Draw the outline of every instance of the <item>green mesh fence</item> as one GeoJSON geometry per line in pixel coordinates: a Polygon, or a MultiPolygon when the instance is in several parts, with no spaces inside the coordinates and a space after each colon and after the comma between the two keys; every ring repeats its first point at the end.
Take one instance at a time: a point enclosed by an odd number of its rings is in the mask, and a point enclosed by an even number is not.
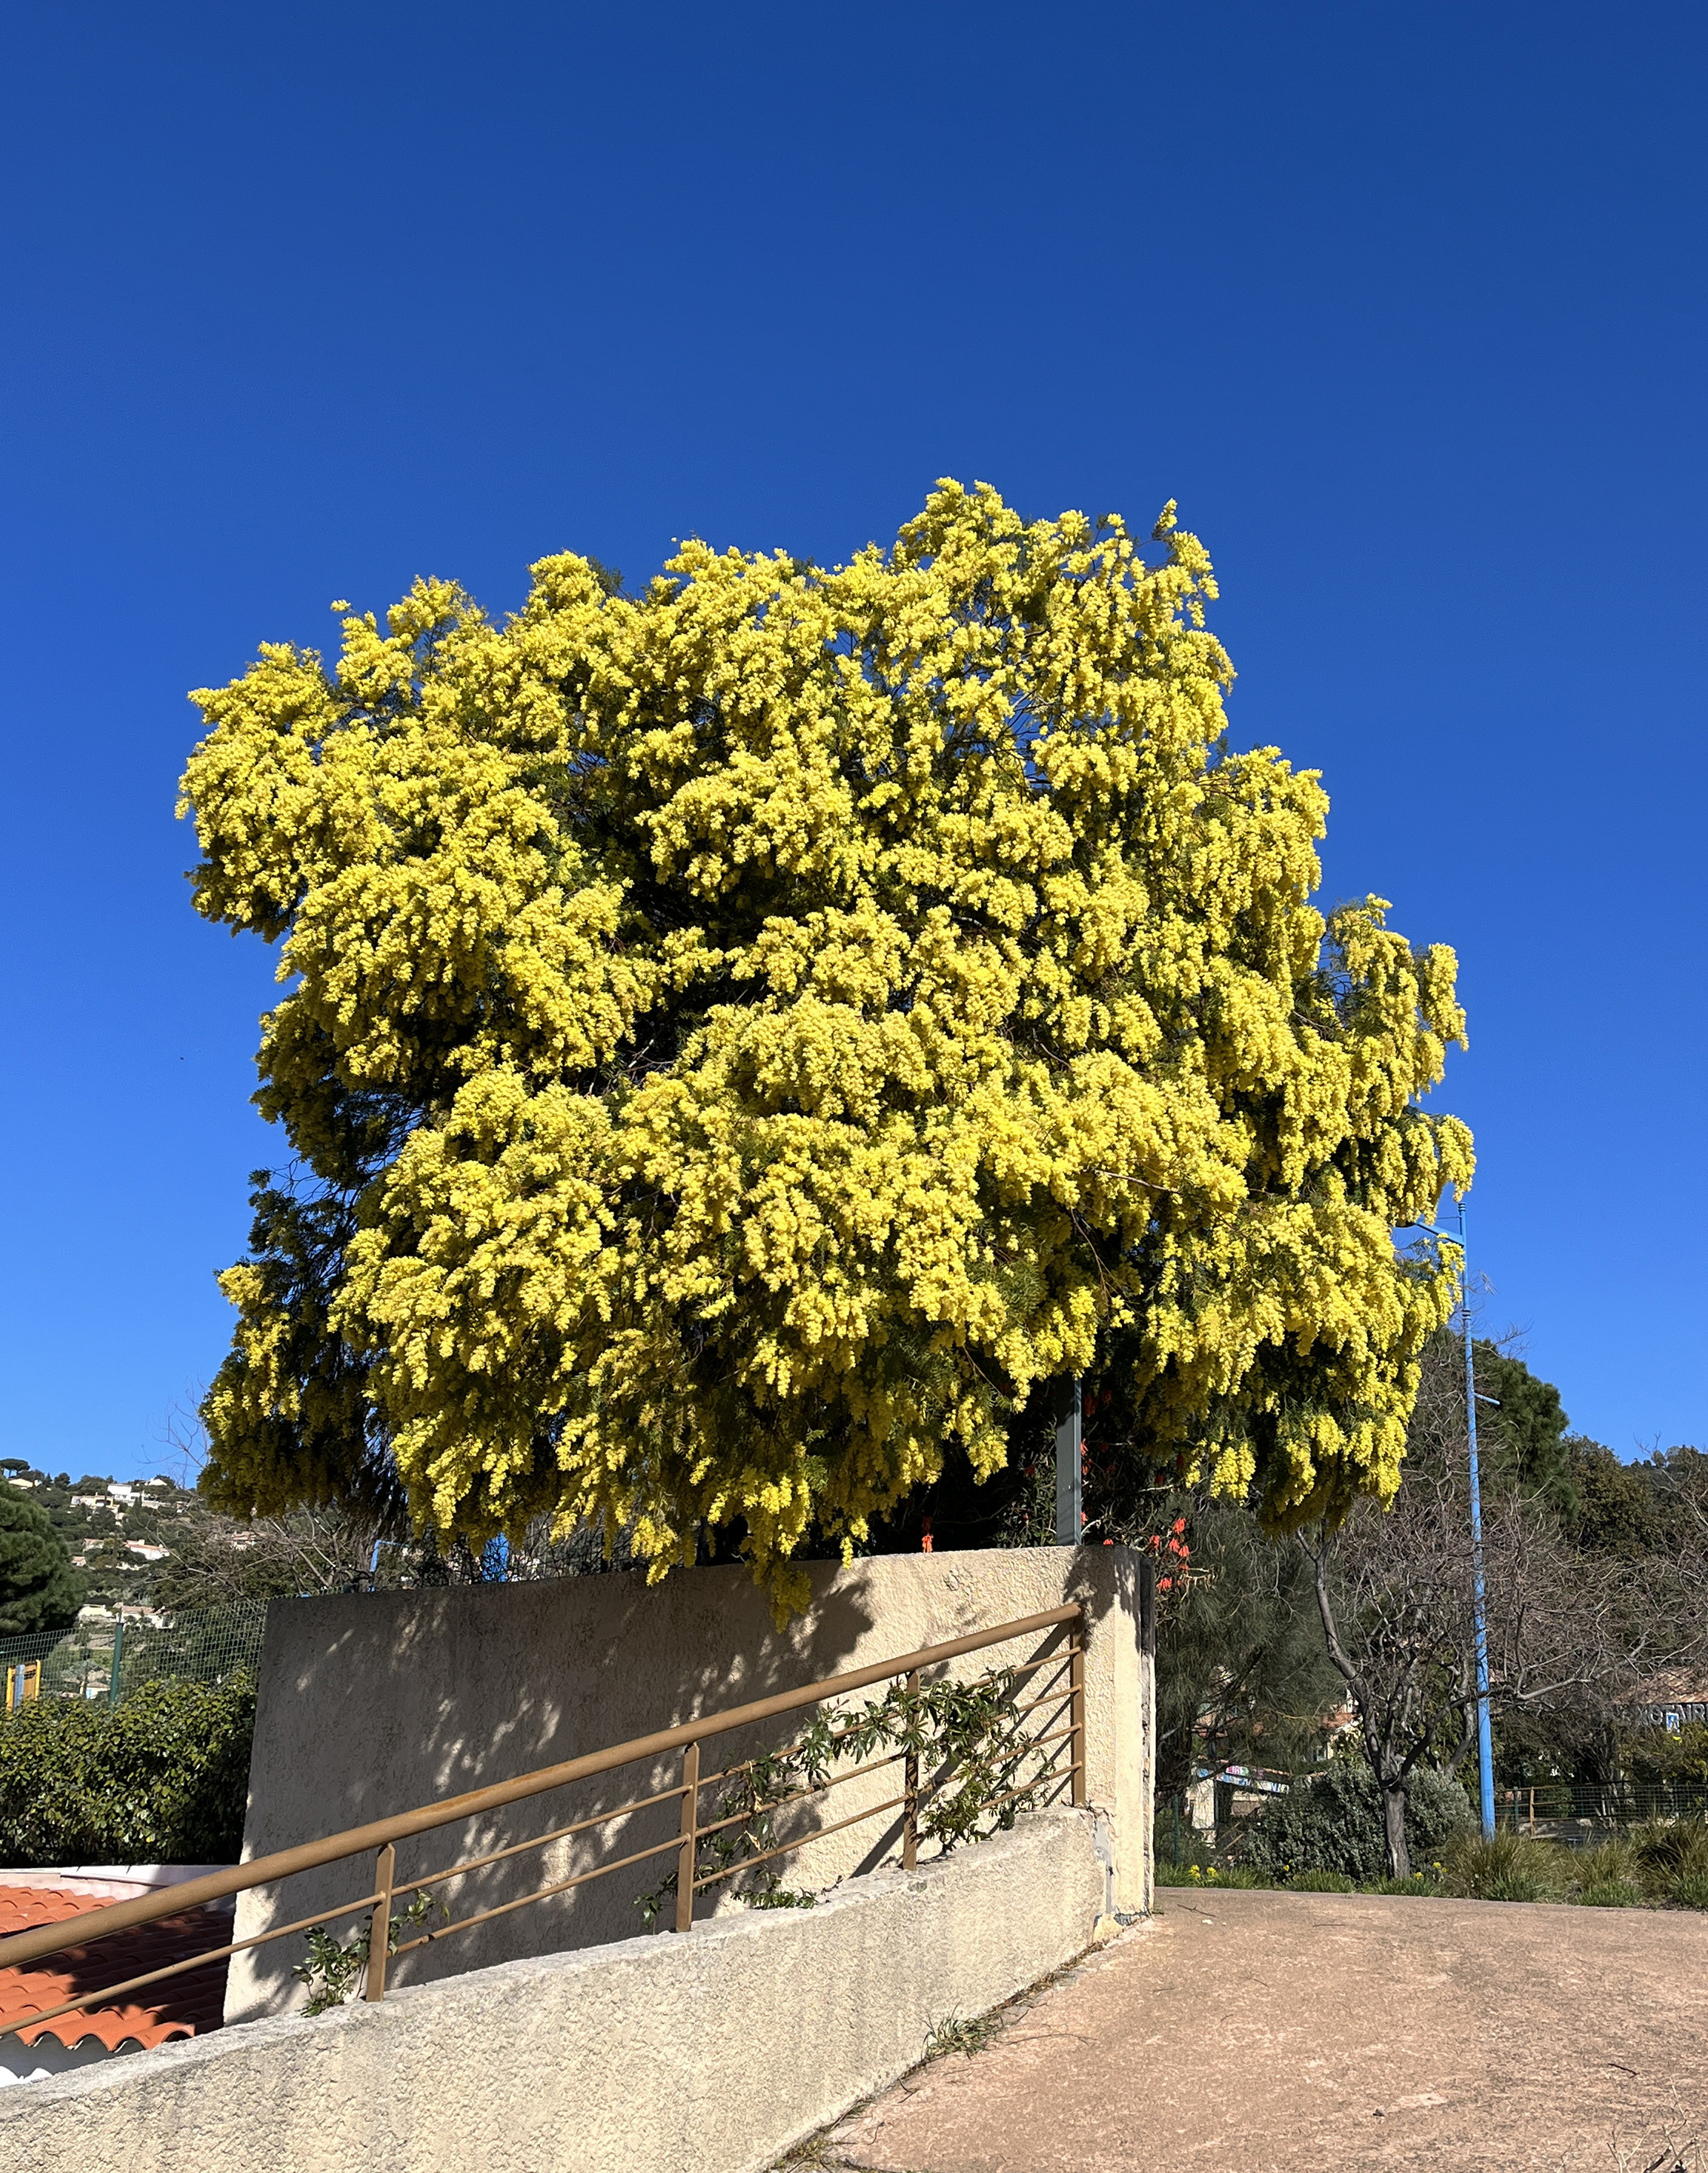
{"type": "Polygon", "coordinates": [[[85,1698],[117,1704],[146,1682],[175,1678],[217,1684],[242,1669],[257,1672],[264,1631],[267,1601],[240,1601],[217,1608],[175,1611],[151,1620],[133,1615],[121,1621],[85,1619],[68,1631],[0,1640],[0,1706],[8,1711],[27,1698],[85,1698]]]}

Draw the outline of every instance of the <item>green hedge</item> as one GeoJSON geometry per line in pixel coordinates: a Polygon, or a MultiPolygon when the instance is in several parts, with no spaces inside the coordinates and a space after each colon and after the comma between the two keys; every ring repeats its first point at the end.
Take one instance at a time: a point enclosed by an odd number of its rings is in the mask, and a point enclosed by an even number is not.
{"type": "Polygon", "coordinates": [[[142,1686],[117,1707],[56,1699],[40,1699],[0,1722],[0,1863],[18,1868],[96,1863],[235,1862],[240,1852],[255,1711],[253,1680],[243,1675],[222,1685],[166,1680],[142,1686]]]}
{"type": "MultiPolygon", "coordinates": [[[[1241,1851],[1255,1867],[1278,1876],[1313,1870],[1335,1874],[1363,1885],[1383,1879],[1387,1868],[1381,1795],[1373,1772],[1359,1751],[1348,1747],[1311,1778],[1271,1801],[1248,1821],[1241,1851]]],[[[1471,1825],[1474,1815],[1465,1792],[1456,1782],[1420,1766],[1409,1777],[1406,1789],[1406,1834],[1414,1866],[1427,1869],[1452,1839],[1471,1825]]]]}

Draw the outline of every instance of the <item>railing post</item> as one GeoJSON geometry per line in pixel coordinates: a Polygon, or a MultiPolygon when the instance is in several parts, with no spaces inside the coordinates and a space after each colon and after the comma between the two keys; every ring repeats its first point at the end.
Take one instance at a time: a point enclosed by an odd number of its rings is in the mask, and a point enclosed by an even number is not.
{"type": "Polygon", "coordinates": [[[1086,1746],[1085,1660],[1085,1618],[1082,1611],[1080,1622],[1070,1631],[1071,1747],[1073,1751],[1072,1803],[1076,1807],[1085,1807],[1089,1802],[1086,1746]]]}
{"type": "Polygon", "coordinates": [[[676,1930],[679,1933],[689,1932],[692,1923],[697,1855],[697,1808],[699,1782],[700,1746],[698,1739],[686,1746],[683,1755],[683,1791],[681,1817],[681,1846],[678,1860],[676,1930]]]}
{"type": "Polygon", "coordinates": [[[395,1846],[388,1843],[378,1851],[375,1884],[379,1894],[369,1926],[365,1999],[370,2002],[384,2000],[390,1942],[391,1909],[395,1874],[395,1846]]]}
{"type": "MultiPolygon", "coordinates": [[[[917,1861],[919,1764],[917,1750],[908,1750],[904,1758],[904,1780],[905,1800],[902,1858],[902,1869],[908,1872],[916,1868],[917,1861]]],[[[919,1672],[915,1669],[906,1676],[906,1692],[911,1707],[919,1690],[919,1672]]],[[[910,1709],[909,1723],[911,1727],[914,1717],[910,1709]]]]}

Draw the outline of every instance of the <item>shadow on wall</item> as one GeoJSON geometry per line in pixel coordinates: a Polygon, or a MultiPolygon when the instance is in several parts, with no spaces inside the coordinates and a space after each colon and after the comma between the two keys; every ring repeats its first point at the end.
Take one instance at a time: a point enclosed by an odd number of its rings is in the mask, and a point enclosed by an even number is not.
{"type": "MultiPolygon", "coordinates": [[[[639,1574],[274,1602],[268,1612],[244,1856],[261,1856],[1060,1604],[1064,1597],[1089,1602],[1094,1670],[1101,1618],[1121,1617],[1120,1648],[1133,1645],[1137,1561],[1123,1550],[1041,1548],[811,1565],[813,1605],[779,1633],[764,1597],[741,1568],[687,1570],[649,1589],[639,1574]]],[[[390,1982],[419,1982],[508,1960],[624,1938],[644,1928],[637,1900],[673,1870],[680,1798],[644,1804],[681,1783],[682,1755],[676,1751],[399,1843],[397,1879],[495,1852],[627,1804],[643,1804],[621,1818],[484,1866],[433,1890],[458,1920],[658,1847],[656,1854],[397,1958],[390,1982]]],[[[775,1861],[786,1885],[816,1889],[878,1866],[899,1847],[898,1814],[813,1839],[816,1830],[899,1793],[898,1767],[859,1777],[790,1814],[802,1845],[775,1861]]],[[[371,1854],[239,1897],[235,1938],[324,1913],[371,1890],[371,1854]]],[[[234,2022],[301,2003],[306,1993],[290,1972],[305,1949],[300,1933],[234,1958],[225,2014],[234,2022]]],[[[793,1741],[811,1715],[804,1711],[705,1743],[702,1766],[708,1774],[793,1741]]],[[[946,1671],[964,1679],[1059,1647],[1060,1631],[967,1656],[946,1671]]],[[[698,1915],[742,1905],[718,1889],[699,1900],[698,1915]]],[[[719,1789],[701,1796],[701,1822],[714,1817],[719,1789]]],[[[363,1920],[355,1915],[331,1927],[347,1938],[363,1920]]]]}

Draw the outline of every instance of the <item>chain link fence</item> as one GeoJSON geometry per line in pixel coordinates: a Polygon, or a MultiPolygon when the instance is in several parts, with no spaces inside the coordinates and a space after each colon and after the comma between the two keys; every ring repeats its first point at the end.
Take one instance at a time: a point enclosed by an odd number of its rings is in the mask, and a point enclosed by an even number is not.
{"type": "MultiPolygon", "coordinates": [[[[1541,1782],[1496,1789],[1496,1825],[1501,1829],[1571,1844],[1591,1844],[1650,1822],[1708,1822],[1708,1782],[1684,1780],[1664,1782],[1541,1782]]],[[[1155,1843],[1157,1863],[1183,1869],[1225,1859],[1239,1833],[1242,1818],[1262,1808],[1255,1795],[1237,1801],[1235,1788],[1218,1782],[1215,1797],[1215,1823],[1201,1825],[1194,1821],[1193,1800],[1184,1794],[1158,1798],[1156,1809],[1155,1843]]],[[[1202,1817],[1209,1805],[1196,1806],[1202,1817]]]]}
{"type": "Polygon", "coordinates": [[[1571,1838],[1570,1831],[1555,1832],[1556,1829],[1581,1828],[1599,1839],[1603,1833],[1655,1820],[1708,1820],[1708,1783],[1689,1780],[1652,1783],[1623,1782],[1609,1783],[1549,1782],[1496,1790],[1496,1821],[1501,1827],[1571,1838]]]}
{"type": "Polygon", "coordinates": [[[69,1631],[0,1640],[0,1671],[6,1713],[39,1699],[96,1700],[116,1707],[144,1684],[170,1679],[219,1684],[241,1670],[258,1670],[267,1603],[261,1599],[158,1615],[85,1617],[69,1631]]]}

